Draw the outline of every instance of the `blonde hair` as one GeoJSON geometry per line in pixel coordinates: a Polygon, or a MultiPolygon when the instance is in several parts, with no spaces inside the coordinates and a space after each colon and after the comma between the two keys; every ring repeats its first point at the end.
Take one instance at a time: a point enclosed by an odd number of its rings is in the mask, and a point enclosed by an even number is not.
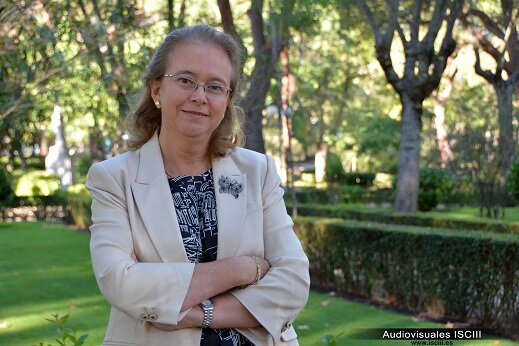
{"type": "Polygon", "coordinates": [[[168,34],[163,42],[156,50],[148,66],[147,71],[143,78],[144,87],[141,98],[135,109],[129,116],[127,122],[130,135],[129,144],[130,149],[138,149],[148,141],[161,126],[161,112],[155,105],[151,95],[151,81],[161,79],[166,71],[169,53],[181,42],[191,41],[215,45],[223,49],[229,57],[233,70],[230,85],[229,101],[222,121],[212,134],[210,140],[207,154],[210,159],[226,156],[235,147],[243,144],[244,138],[241,128],[241,114],[235,105],[240,71],[240,49],[237,43],[230,35],[220,32],[206,24],[198,24],[193,26],[176,29],[168,34]]]}

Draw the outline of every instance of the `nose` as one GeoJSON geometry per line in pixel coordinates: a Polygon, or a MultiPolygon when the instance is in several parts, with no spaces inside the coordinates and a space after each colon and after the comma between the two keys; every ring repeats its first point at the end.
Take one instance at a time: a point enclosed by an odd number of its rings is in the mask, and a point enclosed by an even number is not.
{"type": "Polygon", "coordinates": [[[197,85],[197,87],[191,94],[191,100],[197,102],[201,102],[205,103],[207,100],[207,98],[205,90],[205,86],[199,85],[197,85]]]}

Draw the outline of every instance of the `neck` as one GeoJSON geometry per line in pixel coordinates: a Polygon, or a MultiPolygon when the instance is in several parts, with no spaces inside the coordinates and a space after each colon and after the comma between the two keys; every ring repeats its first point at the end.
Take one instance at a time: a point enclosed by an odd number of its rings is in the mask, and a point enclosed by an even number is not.
{"type": "Polygon", "coordinates": [[[170,139],[166,139],[164,132],[161,132],[159,136],[159,142],[165,169],[167,174],[170,176],[187,175],[198,175],[208,170],[211,166],[211,162],[207,154],[208,143],[202,143],[199,141],[194,141],[187,139],[178,140],[170,139]]]}

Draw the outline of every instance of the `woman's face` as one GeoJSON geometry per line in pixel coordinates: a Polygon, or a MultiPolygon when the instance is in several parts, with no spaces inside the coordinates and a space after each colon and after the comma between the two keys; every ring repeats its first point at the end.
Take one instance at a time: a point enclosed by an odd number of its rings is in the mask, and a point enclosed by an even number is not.
{"type": "Polygon", "coordinates": [[[213,91],[220,87],[229,88],[233,71],[229,57],[223,49],[216,45],[190,41],[180,43],[169,53],[167,67],[165,73],[168,77],[152,81],[151,86],[151,94],[154,100],[160,102],[161,108],[161,134],[164,133],[169,138],[208,141],[212,133],[218,126],[223,119],[229,100],[227,93],[219,95],[213,91]],[[199,83],[198,87],[193,92],[187,85],[194,86],[193,82],[199,83]],[[206,93],[202,85],[210,85],[206,93]]]}

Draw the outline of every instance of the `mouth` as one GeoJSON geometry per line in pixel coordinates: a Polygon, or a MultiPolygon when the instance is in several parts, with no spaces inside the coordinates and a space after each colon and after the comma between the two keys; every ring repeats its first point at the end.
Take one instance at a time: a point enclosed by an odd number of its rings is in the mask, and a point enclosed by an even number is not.
{"type": "Polygon", "coordinates": [[[201,112],[194,111],[184,110],[182,111],[187,114],[193,116],[202,117],[206,117],[209,115],[201,112]]]}

